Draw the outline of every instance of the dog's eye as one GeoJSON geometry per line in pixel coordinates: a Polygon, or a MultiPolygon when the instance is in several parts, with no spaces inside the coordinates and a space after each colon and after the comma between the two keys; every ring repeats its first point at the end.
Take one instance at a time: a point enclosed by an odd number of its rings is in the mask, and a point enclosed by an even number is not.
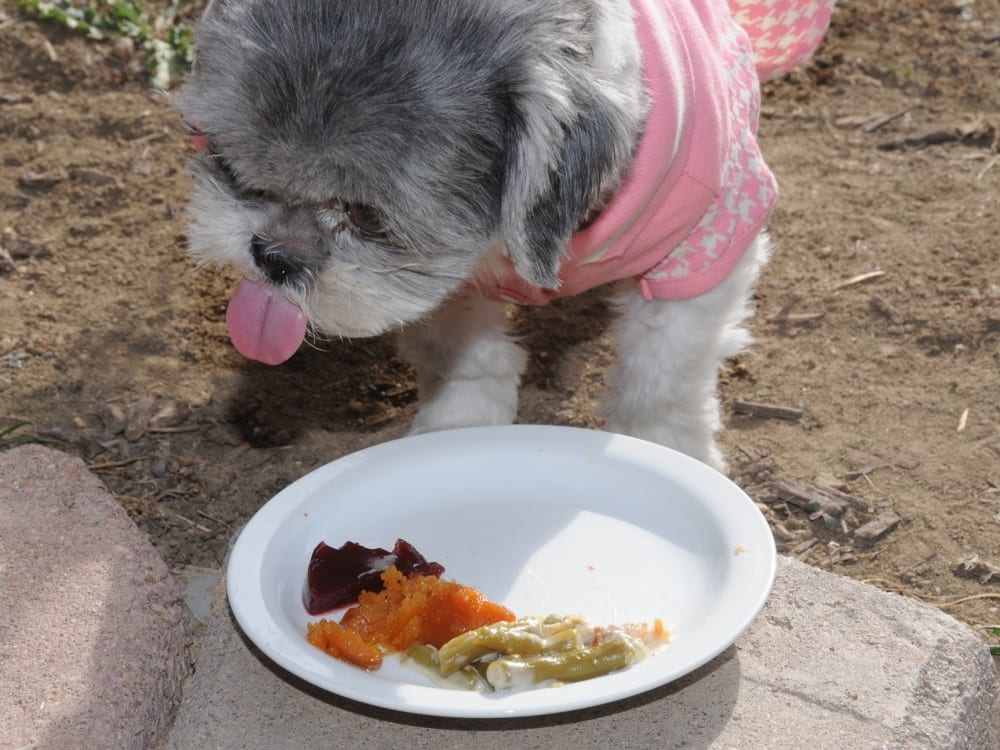
{"type": "Polygon", "coordinates": [[[377,210],[368,205],[353,203],[346,203],[343,208],[352,225],[364,235],[375,237],[383,237],[387,232],[381,216],[377,210]]]}

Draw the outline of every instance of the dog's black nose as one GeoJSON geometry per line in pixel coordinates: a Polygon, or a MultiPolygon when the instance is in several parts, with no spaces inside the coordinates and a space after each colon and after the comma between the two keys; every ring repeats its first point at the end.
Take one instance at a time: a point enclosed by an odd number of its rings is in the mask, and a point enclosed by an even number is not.
{"type": "Polygon", "coordinates": [[[272,283],[279,284],[293,280],[304,269],[304,262],[300,259],[288,254],[281,249],[280,245],[259,235],[254,235],[251,239],[251,253],[255,264],[267,277],[272,283]]]}

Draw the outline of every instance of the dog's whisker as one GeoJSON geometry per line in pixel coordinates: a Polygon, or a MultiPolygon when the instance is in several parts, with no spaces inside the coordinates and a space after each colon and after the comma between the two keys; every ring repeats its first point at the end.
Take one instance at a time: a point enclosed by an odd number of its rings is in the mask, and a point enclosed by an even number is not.
{"type": "Polygon", "coordinates": [[[328,353],[332,351],[332,347],[325,347],[320,344],[325,343],[329,343],[333,341],[333,339],[319,336],[311,327],[304,340],[305,345],[314,350],[328,353]]]}

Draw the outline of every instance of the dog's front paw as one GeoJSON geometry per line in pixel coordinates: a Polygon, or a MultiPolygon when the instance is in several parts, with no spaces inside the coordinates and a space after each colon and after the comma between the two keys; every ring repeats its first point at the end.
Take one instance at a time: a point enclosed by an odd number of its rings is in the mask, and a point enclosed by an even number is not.
{"type": "Polygon", "coordinates": [[[512,424],[517,414],[517,386],[515,382],[492,378],[450,380],[438,384],[433,393],[427,395],[422,399],[410,433],[416,434],[463,427],[512,424]]]}

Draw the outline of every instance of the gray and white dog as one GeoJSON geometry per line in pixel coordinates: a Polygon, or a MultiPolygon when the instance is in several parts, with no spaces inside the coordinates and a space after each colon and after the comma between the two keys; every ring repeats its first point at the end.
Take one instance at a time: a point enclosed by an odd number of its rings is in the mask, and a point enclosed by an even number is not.
{"type": "MultiPolygon", "coordinates": [[[[199,26],[195,70],[176,102],[203,149],[192,158],[194,189],[189,211],[191,252],[202,262],[236,264],[246,276],[228,309],[232,340],[246,355],[274,364],[292,355],[305,335],[362,337],[399,329],[401,352],[417,367],[420,401],[412,432],[514,422],[526,353],[509,335],[504,307],[509,301],[543,301],[599,282],[574,283],[573,267],[601,266],[610,246],[631,232],[676,247],[691,233],[715,231],[719,201],[733,202],[731,158],[735,148],[756,148],[751,127],[734,129],[723,104],[744,84],[753,108],[757,81],[734,81],[739,66],[715,47],[746,52],[731,20],[724,0],[597,0],[213,0],[199,26]],[[648,149],[665,163],[648,193],[681,197],[679,210],[641,206],[619,228],[601,229],[603,215],[633,210],[615,204],[653,130],[663,131],[648,149]],[[725,141],[708,179],[682,159],[725,141]],[[700,107],[705,70],[711,70],[716,99],[700,107]],[[649,117],[657,107],[674,125],[652,126],[649,117]],[[652,84],[653,68],[665,71],[666,84],[652,84]],[[663,51],[665,63],[651,60],[651,45],[663,51]],[[725,137],[702,138],[714,125],[725,137]]],[[[768,254],[763,212],[745,224],[740,251],[727,256],[725,273],[696,293],[667,293],[663,276],[626,265],[607,280],[615,282],[617,363],[609,374],[608,429],[666,444],[722,470],[726,464],[713,438],[720,425],[716,380],[721,361],[745,346],[749,291],[768,254]]],[[[698,269],[671,270],[678,281],[698,269]]]]}

